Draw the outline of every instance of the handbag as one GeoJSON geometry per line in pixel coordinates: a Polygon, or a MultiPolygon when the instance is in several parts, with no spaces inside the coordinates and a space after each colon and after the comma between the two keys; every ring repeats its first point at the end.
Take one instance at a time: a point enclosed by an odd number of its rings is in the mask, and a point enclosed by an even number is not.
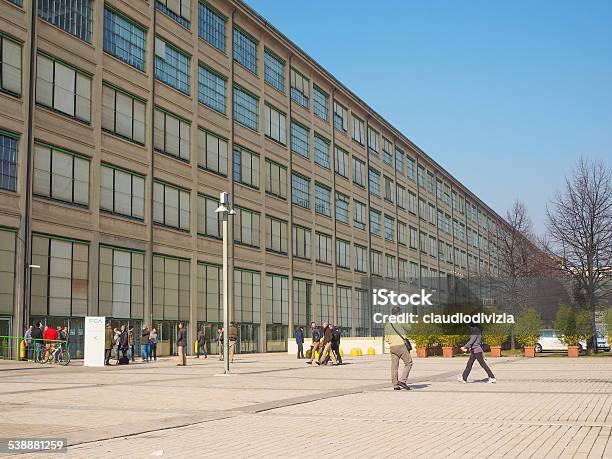
{"type": "Polygon", "coordinates": [[[413,348],[411,343],[408,338],[400,334],[392,323],[390,323],[391,327],[392,327],[396,334],[402,338],[406,347],[409,353],[410,352],[411,352],[413,348]]]}

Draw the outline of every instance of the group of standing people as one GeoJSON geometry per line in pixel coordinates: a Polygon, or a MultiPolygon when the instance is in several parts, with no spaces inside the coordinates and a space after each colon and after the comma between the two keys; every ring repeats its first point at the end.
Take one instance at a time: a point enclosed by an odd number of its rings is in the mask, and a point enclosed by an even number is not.
{"type": "MultiPolygon", "coordinates": [[[[128,328],[124,323],[118,328],[113,328],[110,321],[106,323],[105,334],[105,365],[109,365],[112,356],[118,365],[135,363],[135,350],[136,340],[139,338],[142,361],[146,362],[157,361],[158,332],[155,327],[144,326],[138,338],[131,324],[128,328]]],[[[176,344],[178,352],[178,361],[177,366],[186,366],[186,348],[188,344],[187,333],[184,323],[180,322],[177,329],[176,344]]],[[[228,334],[229,344],[229,359],[233,364],[238,333],[236,324],[231,321],[228,334]]],[[[207,359],[206,340],[205,331],[202,329],[198,331],[196,342],[196,359],[201,353],[207,359]]],[[[223,352],[224,328],[218,328],[216,337],[219,353],[219,360],[224,360],[223,352]]]]}
{"type": "MultiPolygon", "coordinates": [[[[33,325],[30,325],[24,334],[24,339],[26,346],[26,360],[40,360],[44,348],[60,348],[68,345],[69,331],[67,326],[56,325],[56,327],[45,325],[44,328],[40,321],[36,321],[33,325]]],[[[55,357],[59,360],[59,352],[55,357]]]]}
{"type": "Polygon", "coordinates": [[[144,326],[141,332],[140,340],[141,352],[141,357],[143,362],[157,361],[157,354],[158,334],[156,328],[154,327],[149,328],[148,326],[144,326]]]}
{"type": "MultiPolygon", "coordinates": [[[[310,357],[306,364],[312,364],[313,360],[319,365],[327,365],[330,360],[334,366],[342,364],[342,358],[340,351],[341,330],[338,326],[325,322],[319,328],[315,322],[311,322],[311,329],[312,342],[310,350],[310,357]],[[319,352],[319,358],[315,360],[315,352],[319,352]]],[[[304,358],[303,350],[304,336],[304,331],[303,327],[299,327],[296,331],[296,343],[298,346],[298,352],[297,359],[304,358]]]]}
{"type": "MultiPolygon", "coordinates": [[[[123,323],[119,328],[113,329],[111,323],[107,321],[105,331],[105,365],[109,365],[112,355],[116,361],[116,364],[127,364],[135,362],[135,355],[136,337],[133,324],[128,327],[123,323]]],[[[157,330],[153,327],[150,329],[145,325],[140,336],[141,354],[143,362],[148,362],[152,360],[157,360],[157,330]]]]}

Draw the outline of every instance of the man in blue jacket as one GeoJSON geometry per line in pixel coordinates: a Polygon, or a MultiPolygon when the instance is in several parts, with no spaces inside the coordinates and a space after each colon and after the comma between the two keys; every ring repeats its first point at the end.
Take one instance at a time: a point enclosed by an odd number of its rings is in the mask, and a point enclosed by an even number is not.
{"type": "Polygon", "coordinates": [[[303,349],[304,337],[304,330],[302,326],[296,328],[295,334],[295,338],[298,349],[297,352],[297,358],[299,359],[303,359],[304,357],[303,349]]]}

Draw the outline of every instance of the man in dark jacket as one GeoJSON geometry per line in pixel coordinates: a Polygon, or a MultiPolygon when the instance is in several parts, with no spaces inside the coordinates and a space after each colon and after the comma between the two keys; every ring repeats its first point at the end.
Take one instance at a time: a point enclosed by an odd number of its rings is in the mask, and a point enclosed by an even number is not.
{"type": "Polygon", "coordinates": [[[303,351],[304,335],[304,331],[303,327],[297,327],[295,333],[295,338],[298,350],[297,351],[297,358],[299,359],[303,359],[304,357],[303,351]]]}
{"type": "Polygon", "coordinates": [[[141,354],[143,362],[145,362],[149,361],[149,355],[148,351],[150,332],[149,328],[145,325],[141,333],[141,337],[140,341],[141,347],[141,354]]]}
{"type": "Polygon", "coordinates": [[[332,340],[333,336],[332,332],[332,328],[326,321],[323,325],[323,337],[322,344],[323,350],[319,359],[316,363],[319,365],[325,362],[328,356],[331,358],[333,365],[337,365],[336,357],[332,351],[331,353],[332,340]]]}
{"type": "Polygon", "coordinates": [[[110,322],[107,321],[105,331],[105,365],[110,365],[111,352],[113,347],[114,337],[112,328],[110,322]]]}
{"type": "Polygon", "coordinates": [[[41,356],[40,354],[43,336],[42,325],[40,321],[38,321],[33,328],[31,336],[33,343],[35,351],[34,360],[39,360],[41,356]]]}
{"type": "Polygon", "coordinates": [[[207,358],[206,343],[205,332],[203,328],[202,328],[198,331],[197,338],[197,343],[196,350],[197,350],[196,354],[196,358],[199,358],[200,353],[204,354],[204,358],[207,358]]]}
{"type": "Polygon", "coordinates": [[[124,364],[129,363],[128,353],[129,345],[129,339],[125,324],[122,324],[120,328],[119,347],[121,354],[121,358],[119,362],[120,364],[124,364]]]}
{"type": "Polygon", "coordinates": [[[340,348],[341,332],[340,328],[335,324],[332,329],[332,343],[331,345],[332,351],[335,356],[337,360],[338,364],[342,364],[342,358],[340,354],[340,348]]]}
{"type": "Polygon", "coordinates": [[[179,362],[176,366],[186,366],[186,361],[185,346],[187,342],[185,332],[184,325],[181,321],[178,325],[178,331],[177,342],[179,362]]]}
{"type": "Polygon", "coordinates": [[[306,363],[310,365],[315,358],[315,351],[319,350],[321,346],[320,339],[321,341],[321,332],[319,328],[314,321],[311,324],[312,342],[310,352],[310,359],[306,363]]]}
{"type": "Polygon", "coordinates": [[[229,339],[229,358],[231,363],[233,363],[234,359],[235,350],[236,342],[238,335],[238,331],[234,321],[233,323],[233,320],[230,324],[228,339],[229,339]]]}

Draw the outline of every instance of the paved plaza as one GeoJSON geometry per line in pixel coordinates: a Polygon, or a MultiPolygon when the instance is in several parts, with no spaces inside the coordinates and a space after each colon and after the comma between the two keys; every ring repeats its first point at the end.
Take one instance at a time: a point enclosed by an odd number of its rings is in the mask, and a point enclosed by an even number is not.
{"type": "Polygon", "coordinates": [[[86,369],[78,363],[66,367],[0,362],[0,437],[66,436],[69,446],[68,455],[30,454],[18,457],[138,458],[159,457],[461,457],[612,458],[612,358],[589,358],[539,357],[535,359],[512,358],[488,359],[498,380],[497,384],[484,384],[485,374],[476,364],[469,385],[460,384],[455,378],[465,364],[466,358],[445,359],[441,358],[416,359],[410,379],[414,391],[393,391],[390,385],[388,356],[346,357],[344,366],[321,368],[307,365],[286,354],[239,355],[231,376],[220,376],[223,364],[216,359],[188,359],[188,367],[175,367],[176,360],[167,359],[151,364],[86,369]]]}

